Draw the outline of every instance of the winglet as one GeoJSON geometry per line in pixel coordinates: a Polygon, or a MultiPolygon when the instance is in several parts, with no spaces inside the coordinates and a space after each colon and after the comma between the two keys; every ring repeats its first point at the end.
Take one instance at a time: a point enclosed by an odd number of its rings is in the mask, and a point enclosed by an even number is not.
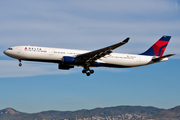
{"type": "Polygon", "coordinates": [[[123,41],[121,42],[127,43],[128,42],[130,38],[129,37],[127,38],[123,41]]]}

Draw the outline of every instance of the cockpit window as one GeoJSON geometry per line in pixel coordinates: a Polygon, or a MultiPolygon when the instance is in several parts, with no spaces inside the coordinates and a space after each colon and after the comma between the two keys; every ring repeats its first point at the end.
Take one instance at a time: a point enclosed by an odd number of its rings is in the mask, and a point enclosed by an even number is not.
{"type": "Polygon", "coordinates": [[[14,50],[12,48],[8,48],[8,50],[14,50]]]}

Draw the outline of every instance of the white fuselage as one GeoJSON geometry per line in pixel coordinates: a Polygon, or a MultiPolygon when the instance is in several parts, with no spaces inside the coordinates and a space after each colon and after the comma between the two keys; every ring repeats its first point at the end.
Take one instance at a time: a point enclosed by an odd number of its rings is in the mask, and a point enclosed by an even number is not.
{"type": "MultiPolygon", "coordinates": [[[[16,46],[14,47],[10,47],[12,48],[5,51],[4,52],[5,54],[13,58],[20,60],[35,61],[46,62],[61,63],[64,56],[67,56],[76,57],[77,55],[89,52],[90,51],[81,50],[67,49],[53,48],[45,47],[27,46],[16,46]]],[[[98,67],[102,66],[106,67],[133,67],[145,65],[153,63],[152,60],[153,56],[138,55],[130,54],[112,53],[109,55],[107,55],[95,61],[95,62],[99,64],[96,64],[91,67],[98,67]]],[[[80,65],[73,64],[73,66],[78,66],[80,65]]],[[[167,58],[162,60],[163,61],[167,60],[167,58]]]]}

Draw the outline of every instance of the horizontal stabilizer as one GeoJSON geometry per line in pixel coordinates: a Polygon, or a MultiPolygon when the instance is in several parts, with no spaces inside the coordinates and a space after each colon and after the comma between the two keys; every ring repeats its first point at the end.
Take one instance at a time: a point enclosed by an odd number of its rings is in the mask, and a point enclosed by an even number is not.
{"type": "Polygon", "coordinates": [[[154,57],[152,60],[153,62],[157,62],[162,60],[162,59],[170,57],[176,54],[169,54],[161,57],[154,57]]]}

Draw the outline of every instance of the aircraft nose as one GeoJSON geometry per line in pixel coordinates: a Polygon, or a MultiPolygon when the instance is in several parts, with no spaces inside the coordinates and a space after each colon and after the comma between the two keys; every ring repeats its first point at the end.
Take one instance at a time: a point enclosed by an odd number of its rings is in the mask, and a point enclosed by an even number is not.
{"type": "Polygon", "coordinates": [[[3,53],[8,56],[9,56],[9,53],[6,49],[3,53]]]}
{"type": "Polygon", "coordinates": [[[6,50],[3,52],[6,56],[7,54],[7,52],[6,50]]]}

